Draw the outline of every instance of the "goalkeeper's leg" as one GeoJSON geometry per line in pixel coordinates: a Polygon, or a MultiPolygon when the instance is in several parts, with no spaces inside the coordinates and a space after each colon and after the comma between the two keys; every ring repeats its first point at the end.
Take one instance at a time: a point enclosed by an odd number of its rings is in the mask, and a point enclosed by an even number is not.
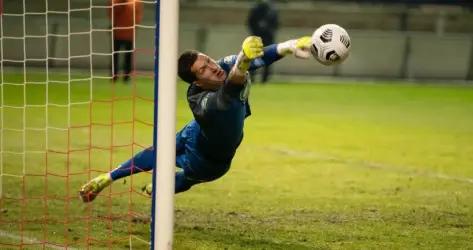
{"type": "MultiPolygon", "coordinates": [[[[187,176],[186,176],[184,171],[178,171],[180,172],[176,172],[175,179],[175,194],[189,190],[193,185],[203,182],[196,180],[192,179],[187,176]]],[[[152,192],[153,188],[152,182],[142,187],[142,189],[141,189],[143,193],[149,196],[152,196],[152,192]]]]}
{"type": "MultiPolygon", "coordinates": [[[[138,153],[131,159],[121,164],[109,173],[102,174],[93,179],[81,187],[79,192],[81,197],[84,202],[89,202],[95,199],[98,194],[106,187],[110,185],[115,180],[138,173],[151,170],[155,167],[155,163],[153,155],[153,148],[151,147],[138,153]]],[[[186,128],[191,130],[193,126],[185,126],[187,127],[176,134],[176,155],[176,166],[180,167],[183,166],[185,159],[183,156],[185,151],[185,142],[189,132],[185,132],[186,128]]],[[[190,186],[194,185],[189,182],[183,182],[182,187],[190,186]]],[[[176,180],[176,184],[181,182],[176,180]]],[[[145,186],[143,191],[147,191],[145,186]]],[[[149,190],[151,190],[150,186],[149,190]]]]}
{"type": "MultiPolygon", "coordinates": [[[[175,179],[175,194],[189,190],[193,186],[200,183],[209,182],[217,179],[223,176],[230,168],[230,164],[221,164],[215,165],[208,162],[199,157],[195,157],[195,155],[191,154],[186,154],[184,153],[176,156],[176,166],[183,170],[176,172],[175,179]]],[[[152,195],[152,185],[151,183],[142,187],[142,191],[146,194],[150,196],[152,195]]]]}
{"type": "Polygon", "coordinates": [[[121,164],[115,169],[109,173],[105,173],[98,176],[94,178],[87,183],[82,186],[79,193],[83,202],[89,202],[93,201],[102,190],[108,186],[114,181],[121,178],[145,171],[148,171],[154,168],[155,164],[153,156],[153,148],[149,148],[142,151],[137,154],[131,159],[121,164]]]}
{"type": "Polygon", "coordinates": [[[155,165],[153,154],[153,148],[151,147],[142,151],[137,154],[132,158],[125,162],[121,164],[115,169],[110,172],[111,179],[114,181],[140,172],[149,171],[153,169],[155,165]]]}

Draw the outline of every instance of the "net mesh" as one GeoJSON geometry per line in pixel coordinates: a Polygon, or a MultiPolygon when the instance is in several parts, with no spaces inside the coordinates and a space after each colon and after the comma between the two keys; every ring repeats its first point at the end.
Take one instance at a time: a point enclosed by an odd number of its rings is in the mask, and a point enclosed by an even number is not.
{"type": "Polygon", "coordinates": [[[151,174],[140,174],[120,180],[104,190],[94,202],[85,204],[79,199],[78,191],[82,185],[95,176],[109,171],[152,143],[153,112],[154,20],[155,1],[140,1],[143,10],[140,20],[133,18],[132,26],[120,27],[112,26],[114,15],[109,14],[118,7],[122,7],[130,3],[113,3],[103,0],[71,0],[65,1],[43,0],[0,1],[1,18],[0,31],[1,76],[0,99],[0,249],[106,249],[129,248],[141,249],[148,246],[150,200],[141,193],[141,187],[151,181],[151,174]],[[135,27],[131,48],[119,50],[114,49],[115,31],[128,29],[135,27]],[[132,72],[114,71],[113,54],[119,55],[120,64],[124,64],[124,55],[132,51],[132,72]],[[123,81],[128,75],[131,80],[123,81]]]}

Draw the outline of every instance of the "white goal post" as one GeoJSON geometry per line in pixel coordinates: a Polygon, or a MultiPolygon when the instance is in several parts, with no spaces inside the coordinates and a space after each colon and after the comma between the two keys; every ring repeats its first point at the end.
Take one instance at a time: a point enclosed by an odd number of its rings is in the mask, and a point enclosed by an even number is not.
{"type": "Polygon", "coordinates": [[[156,40],[158,43],[159,53],[156,57],[156,62],[155,67],[158,67],[156,72],[157,96],[156,104],[157,102],[157,123],[155,127],[157,136],[157,151],[156,168],[154,172],[153,183],[154,194],[153,201],[153,217],[152,221],[153,229],[152,244],[151,248],[162,250],[172,249],[174,214],[175,151],[176,99],[177,62],[178,36],[178,21],[179,1],[158,1],[156,13],[156,40]]]}

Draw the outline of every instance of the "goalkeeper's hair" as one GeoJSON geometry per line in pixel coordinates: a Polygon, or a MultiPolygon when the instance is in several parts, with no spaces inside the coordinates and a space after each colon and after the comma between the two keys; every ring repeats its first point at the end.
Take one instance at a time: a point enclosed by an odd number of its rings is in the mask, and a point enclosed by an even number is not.
{"type": "Polygon", "coordinates": [[[178,60],[178,74],[181,79],[190,84],[197,80],[196,76],[195,75],[191,70],[192,65],[193,65],[196,60],[199,53],[198,51],[193,50],[189,50],[181,54],[178,60]]]}

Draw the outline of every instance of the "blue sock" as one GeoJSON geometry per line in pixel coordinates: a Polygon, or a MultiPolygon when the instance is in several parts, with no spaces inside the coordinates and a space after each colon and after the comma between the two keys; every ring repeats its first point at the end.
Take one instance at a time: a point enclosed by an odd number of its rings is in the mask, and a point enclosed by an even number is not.
{"type": "Polygon", "coordinates": [[[137,154],[132,158],[125,162],[121,164],[115,169],[111,171],[110,175],[113,181],[127,176],[145,171],[149,171],[154,168],[155,164],[153,157],[153,148],[151,147],[142,151],[137,154]]]}
{"type": "MultiPolygon", "coordinates": [[[[148,148],[138,153],[134,157],[123,163],[118,167],[110,172],[110,176],[114,181],[121,178],[145,171],[149,171],[154,168],[155,164],[153,157],[153,148],[148,148]]],[[[192,180],[185,176],[184,171],[176,172],[175,181],[175,193],[178,193],[186,191],[196,184],[201,182],[200,181],[192,180]]]]}

